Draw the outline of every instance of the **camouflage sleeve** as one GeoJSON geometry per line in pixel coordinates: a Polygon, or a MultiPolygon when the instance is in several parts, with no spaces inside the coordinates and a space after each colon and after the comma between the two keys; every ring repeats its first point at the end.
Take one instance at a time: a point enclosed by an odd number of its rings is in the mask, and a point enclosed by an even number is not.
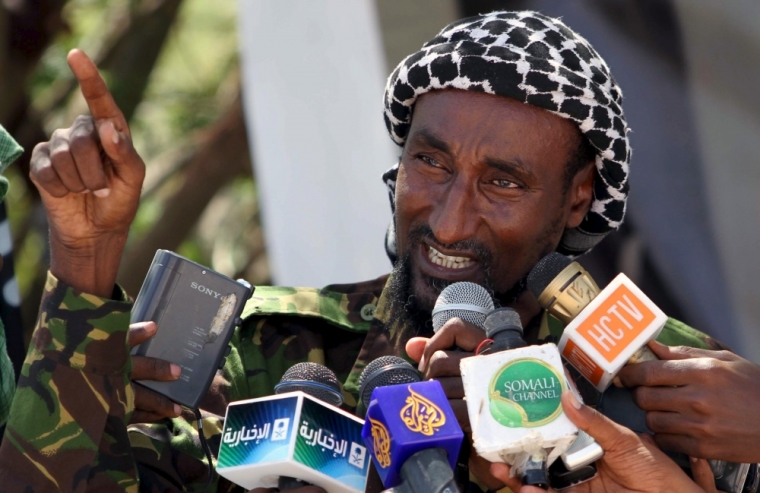
{"type": "Polygon", "coordinates": [[[657,339],[660,342],[669,346],[686,346],[703,349],[716,350],[730,350],[730,348],[719,341],[673,318],[668,318],[666,323],[657,339]]]}
{"type": "Polygon", "coordinates": [[[121,301],[104,299],[76,291],[49,274],[33,339],[22,369],[0,453],[0,490],[5,491],[53,491],[80,492],[99,489],[137,491],[136,467],[130,449],[125,425],[133,408],[133,396],[129,381],[130,361],[128,353],[127,338],[131,304],[121,301]]]}

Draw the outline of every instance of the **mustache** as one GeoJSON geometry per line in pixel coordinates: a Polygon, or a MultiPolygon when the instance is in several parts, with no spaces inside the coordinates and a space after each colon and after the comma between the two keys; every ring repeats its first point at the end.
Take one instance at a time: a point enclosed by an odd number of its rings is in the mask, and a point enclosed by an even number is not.
{"type": "Polygon", "coordinates": [[[429,243],[447,250],[466,252],[471,252],[475,254],[480,265],[485,268],[491,265],[494,257],[493,253],[482,243],[473,239],[462,240],[457,242],[448,244],[440,242],[435,236],[429,225],[420,225],[411,230],[408,236],[411,244],[421,243],[426,239],[429,243]]]}
{"type": "MultiPolygon", "coordinates": [[[[482,243],[473,239],[469,239],[447,244],[437,240],[431,228],[427,225],[421,225],[412,229],[408,236],[410,245],[421,244],[425,240],[430,244],[437,246],[449,251],[459,251],[463,252],[474,253],[478,261],[478,266],[483,272],[482,286],[494,297],[495,293],[491,277],[491,267],[494,256],[492,252],[482,243]]],[[[439,293],[453,282],[427,276],[423,274],[422,277],[426,285],[439,293]]],[[[410,261],[407,257],[406,262],[410,261]]]]}

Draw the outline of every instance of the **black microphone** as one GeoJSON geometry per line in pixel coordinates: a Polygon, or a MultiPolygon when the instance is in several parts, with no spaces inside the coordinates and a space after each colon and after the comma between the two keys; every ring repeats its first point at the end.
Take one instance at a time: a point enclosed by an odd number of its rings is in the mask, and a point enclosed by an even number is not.
{"type": "Polygon", "coordinates": [[[362,402],[367,409],[367,416],[362,434],[373,458],[379,475],[388,492],[399,493],[458,493],[458,489],[452,469],[454,460],[464,437],[439,382],[435,381],[422,382],[419,374],[407,361],[395,356],[384,356],[373,361],[365,368],[360,377],[360,394],[362,402]],[[373,399],[373,392],[378,391],[373,399]]]}
{"type": "MultiPolygon", "coordinates": [[[[343,404],[343,398],[336,375],[328,368],[321,364],[310,362],[303,362],[292,366],[285,373],[275,388],[275,395],[296,391],[301,391],[323,401],[338,407],[343,404]]],[[[289,476],[281,476],[278,480],[278,490],[283,491],[312,485],[309,483],[289,476]]]]}

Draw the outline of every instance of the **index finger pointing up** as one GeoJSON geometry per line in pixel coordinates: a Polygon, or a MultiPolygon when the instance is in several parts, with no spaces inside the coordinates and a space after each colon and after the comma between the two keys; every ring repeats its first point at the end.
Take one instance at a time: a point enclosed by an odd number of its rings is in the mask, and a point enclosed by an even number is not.
{"type": "Polygon", "coordinates": [[[96,120],[110,120],[118,131],[129,135],[129,130],[121,110],[117,106],[106,84],[92,60],[83,52],[78,49],[73,49],[68,54],[67,61],[72,71],[79,82],[82,93],[90,110],[92,117],[96,120]]]}

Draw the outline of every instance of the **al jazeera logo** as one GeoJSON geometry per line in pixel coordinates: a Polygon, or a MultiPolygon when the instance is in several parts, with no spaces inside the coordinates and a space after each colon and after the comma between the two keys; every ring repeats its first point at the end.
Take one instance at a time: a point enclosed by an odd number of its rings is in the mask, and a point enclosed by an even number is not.
{"type": "Polygon", "coordinates": [[[489,409],[492,416],[498,423],[510,428],[537,427],[549,423],[558,417],[562,412],[560,397],[565,387],[564,380],[553,367],[540,360],[532,358],[525,358],[508,363],[494,374],[489,386],[489,409]]]}
{"type": "Polygon", "coordinates": [[[428,436],[432,436],[434,432],[445,424],[446,420],[444,413],[437,405],[430,400],[419,394],[410,388],[408,388],[410,394],[405,401],[406,405],[401,409],[400,416],[403,422],[410,431],[428,436]]]}
{"type": "Polygon", "coordinates": [[[381,468],[386,468],[391,465],[390,448],[390,437],[387,429],[383,423],[369,417],[371,424],[371,432],[373,440],[373,445],[374,451],[377,461],[381,468]]]}

